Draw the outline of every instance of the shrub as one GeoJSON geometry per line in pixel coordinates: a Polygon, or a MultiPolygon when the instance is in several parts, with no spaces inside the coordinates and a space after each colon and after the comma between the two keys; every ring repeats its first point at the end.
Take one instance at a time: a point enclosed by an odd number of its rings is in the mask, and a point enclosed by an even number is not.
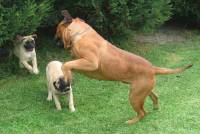
{"type": "Polygon", "coordinates": [[[37,28],[41,25],[43,20],[47,17],[49,12],[52,8],[52,4],[53,2],[49,0],[40,2],[36,2],[33,0],[26,0],[22,1],[14,0],[4,0],[0,1],[0,46],[5,45],[5,42],[13,40],[17,34],[21,34],[23,35],[30,34],[36,31],[37,28]]]}
{"type": "Polygon", "coordinates": [[[129,7],[131,10],[130,14],[132,17],[132,19],[134,26],[139,28],[145,31],[153,30],[161,25],[166,21],[169,20],[172,14],[172,7],[170,3],[170,0],[135,0],[130,2],[129,7]]]}
{"type": "Polygon", "coordinates": [[[176,19],[180,19],[185,21],[199,23],[200,25],[200,1],[196,0],[171,0],[173,5],[174,15],[175,13],[174,18],[176,19]]]}
{"type": "Polygon", "coordinates": [[[75,17],[79,17],[83,19],[93,26],[98,31],[103,34],[107,36],[115,35],[120,35],[124,33],[129,29],[135,28],[145,30],[150,30],[156,28],[162,24],[171,17],[171,5],[169,4],[170,0],[147,0],[149,1],[143,0],[86,0],[76,0],[70,1],[56,0],[55,4],[56,16],[55,14],[51,17],[53,20],[48,22],[52,23],[54,25],[55,21],[57,24],[60,17],[60,11],[63,9],[68,9],[71,14],[75,17]]]}

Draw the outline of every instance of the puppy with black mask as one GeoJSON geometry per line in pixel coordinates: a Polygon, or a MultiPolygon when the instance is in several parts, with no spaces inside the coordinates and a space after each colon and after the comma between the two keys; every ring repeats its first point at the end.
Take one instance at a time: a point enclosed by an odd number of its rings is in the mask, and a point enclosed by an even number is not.
{"type": "Polygon", "coordinates": [[[31,73],[38,74],[39,72],[37,65],[37,61],[35,47],[35,39],[37,36],[36,34],[32,34],[34,35],[24,36],[17,35],[16,39],[14,43],[14,53],[19,59],[19,65],[21,68],[25,68],[24,67],[31,73]],[[32,62],[32,66],[28,63],[28,62],[32,62]]]}
{"type": "Polygon", "coordinates": [[[63,73],[61,69],[62,63],[58,61],[50,61],[46,67],[46,75],[47,79],[48,95],[47,100],[50,101],[51,101],[53,97],[57,110],[61,110],[61,105],[59,101],[59,96],[62,95],[66,95],[68,98],[69,108],[71,112],[73,112],[75,111],[73,97],[72,89],[71,84],[71,75],[69,76],[68,81],[65,81],[64,78],[63,73]]]}

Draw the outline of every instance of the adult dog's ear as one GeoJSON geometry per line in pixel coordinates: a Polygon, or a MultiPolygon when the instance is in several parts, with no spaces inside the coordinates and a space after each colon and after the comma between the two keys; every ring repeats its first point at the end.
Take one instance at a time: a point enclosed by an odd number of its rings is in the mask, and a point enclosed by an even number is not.
{"type": "Polygon", "coordinates": [[[64,18],[64,22],[67,23],[71,24],[69,23],[71,23],[73,18],[72,17],[67,10],[62,10],[61,13],[64,18]]]}
{"type": "Polygon", "coordinates": [[[37,38],[37,34],[35,34],[31,35],[32,38],[36,39],[37,38]]]}
{"type": "Polygon", "coordinates": [[[19,35],[16,36],[16,41],[19,42],[20,42],[25,38],[23,36],[19,35]]]}

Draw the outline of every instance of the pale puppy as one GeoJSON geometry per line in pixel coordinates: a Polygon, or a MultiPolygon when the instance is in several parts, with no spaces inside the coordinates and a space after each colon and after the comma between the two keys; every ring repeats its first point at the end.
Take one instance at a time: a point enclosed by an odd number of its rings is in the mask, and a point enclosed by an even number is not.
{"type": "Polygon", "coordinates": [[[22,69],[24,67],[31,73],[38,74],[39,72],[37,65],[37,61],[35,49],[35,42],[34,37],[37,37],[37,35],[33,34],[35,35],[23,36],[18,35],[15,43],[14,44],[14,53],[19,59],[19,65],[22,69]],[[32,62],[32,66],[28,63],[28,62],[32,62]]]}
{"type": "Polygon", "coordinates": [[[54,99],[54,100],[57,110],[61,110],[61,105],[59,101],[59,95],[67,95],[68,99],[69,107],[70,111],[73,112],[75,111],[73,97],[72,89],[71,86],[70,81],[65,82],[64,80],[63,73],[61,70],[62,63],[58,61],[52,61],[50,62],[49,62],[46,68],[47,85],[48,87],[48,95],[47,99],[48,101],[52,100],[52,96],[54,99]]]}

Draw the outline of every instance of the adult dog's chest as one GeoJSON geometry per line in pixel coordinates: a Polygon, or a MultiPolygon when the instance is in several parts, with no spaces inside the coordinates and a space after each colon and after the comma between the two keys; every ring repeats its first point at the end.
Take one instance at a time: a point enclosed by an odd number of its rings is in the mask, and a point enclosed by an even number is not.
{"type": "Polygon", "coordinates": [[[79,59],[82,58],[79,53],[78,48],[77,46],[72,46],[72,48],[70,50],[71,57],[75,59],[79,59]]]}

